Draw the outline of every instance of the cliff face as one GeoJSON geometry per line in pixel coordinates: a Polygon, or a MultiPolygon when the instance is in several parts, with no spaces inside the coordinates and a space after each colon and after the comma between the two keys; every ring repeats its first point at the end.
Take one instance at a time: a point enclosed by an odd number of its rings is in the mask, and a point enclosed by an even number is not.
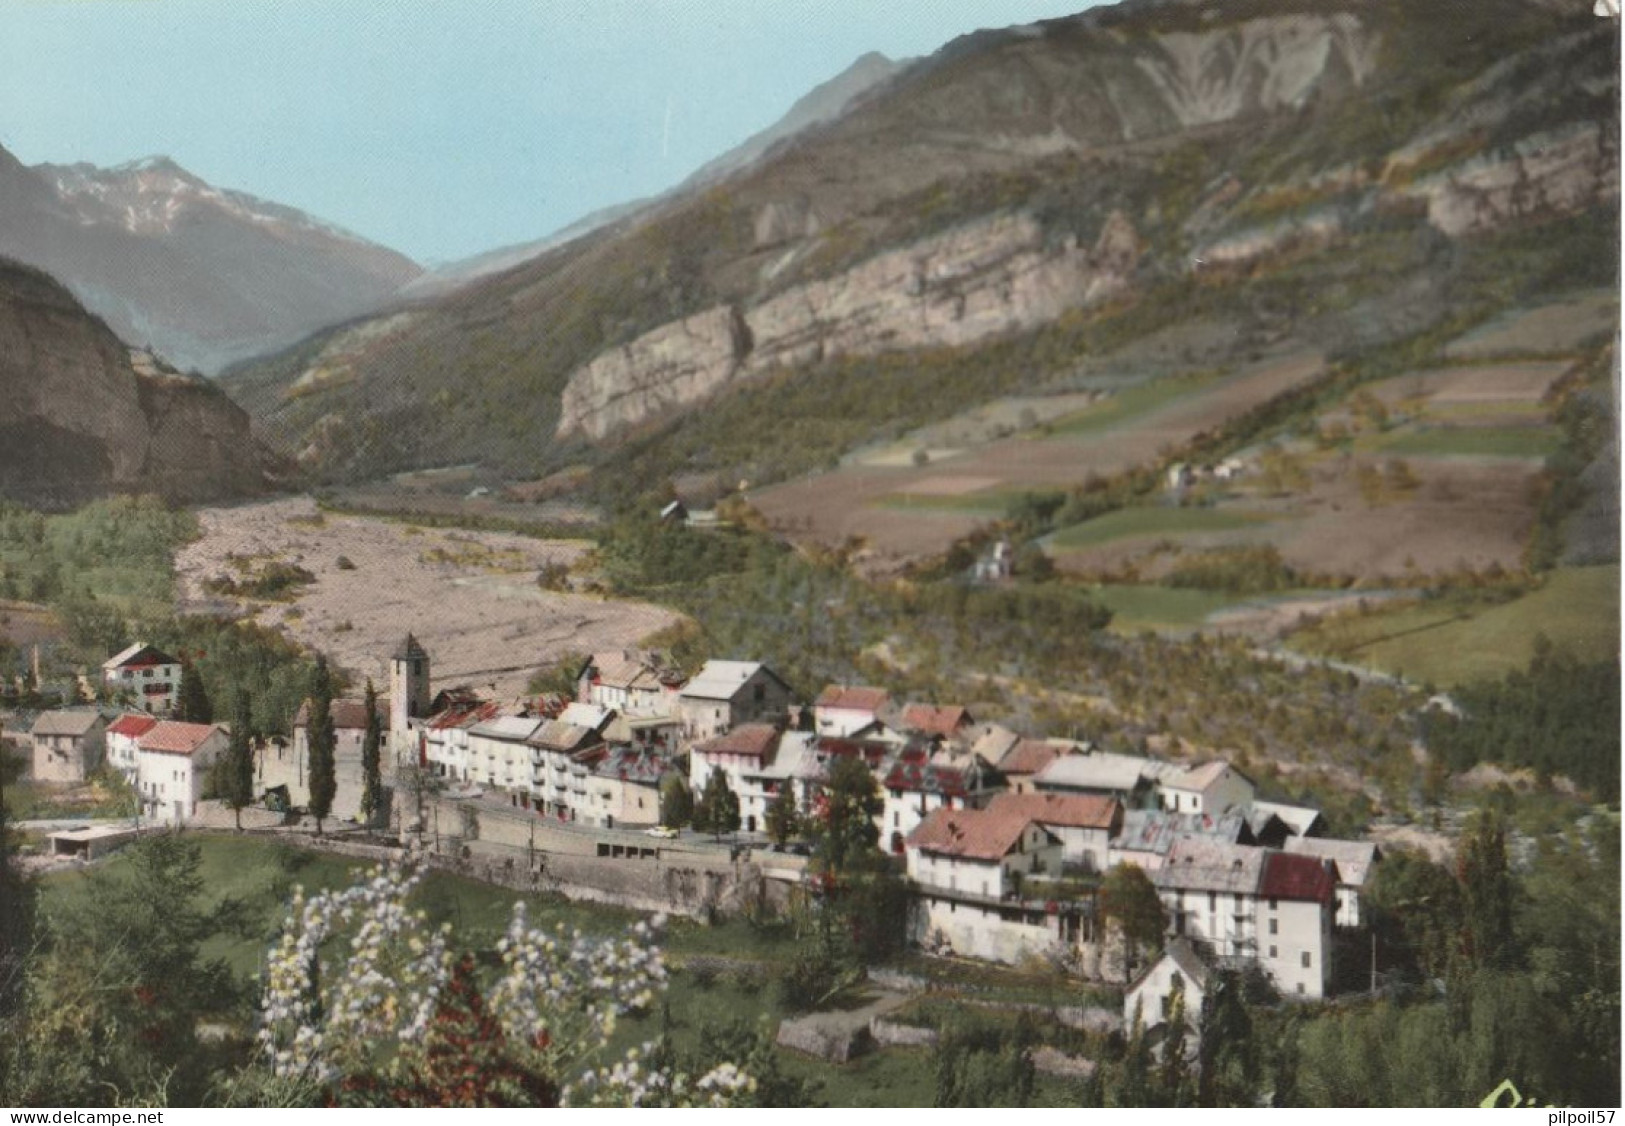
{"type": "Polygon", "coordinates": [[[1114,212],[1090,249],[1078,246],[1075,238],[1050,248],[1037,222],[1024,215],[994,217],[882,255],[831,278],[799,286],[751,307],[719,306],[657,329],[597,357],[571,375],[563,391],[559,436],[580,432],[597,439],[702,400],[730,385],[774,371],[833,358],[925,347],[952,347],[1046,323],[1068,310],[1092,304],[1123,290],[1139,254],[1133,225],[1114,212]]]}
{"type": "MultiPolygon", "coordinates": [[[[1151,304],[1188,300],[1229,321],[1233,340],[1291,329],[1297,310],[1277,308],[1284,293],[1342,292],[1365,261],[1447,272],[1455,259],[1398,254],[1403,247],[1492,238],[1568,217],[1610,231],[1618,190],[1618,25],[1520,0],[1483,0],[1469,9],[1396,0],[1243,0],[1201,4],[1141,0],[1036,25],[968,35],[866,87],[836,115],[775,143],[745,168],[666,197],[618,223],[445,299],[301,346],[226,379],[280,448],[336,478],[477,459],[512,474],[542,474],[583,462],[613,465],[621,437],[679,425],[684,412],[776,372],[816,373],[821,361],[971,346],[1151,304]],[[1275,294],[1252,281],[1288,269],[1300,274],[1275,294]]],[[[1437,320],[1453,291],[1420,274],[1394,279],[1389,291],[1433,295],[1380,322],[1350,312],[1343,336],[1370,344],[1437,320]]],[[[1035,386],[1077,364],[1079,357],[1040,348],[1046,368],[1023,376],[1035,386]]],[[[713,468],[697,455],[684,471],[713,468]]],[[[841,393],[862,398],[861,379],[841,393]]]]}
{"type": "Polygon", "coordinates": [[[178,502],[211,500],[262,490],[265,480],[246,414],[209,384],[157,368],[145,358],[133,362],[130,351],[101,322],[89,315],[63,286],[37,271],[0,259],[0,496],[37,507],[63,507],[112,492],[153,492],[178,502]]]}

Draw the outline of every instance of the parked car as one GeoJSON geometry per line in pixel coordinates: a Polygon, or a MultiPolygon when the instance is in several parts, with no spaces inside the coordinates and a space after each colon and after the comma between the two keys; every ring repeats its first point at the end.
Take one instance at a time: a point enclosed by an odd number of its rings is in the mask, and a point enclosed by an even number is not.
{"type": "Polygon", "coordinates": [[[680,835],[680,831],[675,828],[664,826],[656,826],[645,830],[645,835],[666,839],[672,839],[676,838],[680,835]]]}

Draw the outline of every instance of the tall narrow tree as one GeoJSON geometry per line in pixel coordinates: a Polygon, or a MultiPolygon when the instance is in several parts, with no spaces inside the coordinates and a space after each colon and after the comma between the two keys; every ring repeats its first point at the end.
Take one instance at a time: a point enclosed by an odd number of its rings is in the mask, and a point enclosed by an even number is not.
{"type": "Polygon", "coordinates": [[[335,731],[331,714],[332,683],[325,657],[318,654],[307,716],[307,741],[309,757],[309,812],[316,819],[318,836],[324,832],[324,819],[331,813],[333,800],[336,794],[335,731]]]}
{"type": "Polygon", "coordinates": [[[213,709],[200,674],[194,664],[188,660],[183,660],[181,677],[175,710],[176,718],[185,722],[205,724],[213,722],[213,709]]]}
{"type": "Polygon", "coordinates": [[[250,706],[247,693],[239,691],[234,698],[233,715],[229,742],[221,773],[219,789],[223,799],[234,812],[237,830],[241,830],[241,811],[253,801],[253,759],[251,747],[251,723],[250,706]]]}
{"type": "Polygon", "coordinates": [[[801,823],[792,785],[786,781],[767,810],[765,816],[765,826],[771,842],[782,848],[800,829],[801,823]]]}
{"type": "Polygon", "coordinates": [[[697,829],[712,831],[714,839],[720,839],[722,834],[737,831],[741,824],[739,800],[729,785],[727,778],[720,768],[714,768],[707,781],[695,811],[694,823],[697,829]]]}
{"type": "Polygon", "coordinates": [[[378,699],[374,683],[368,678],[365,695],[366,725],[361,752],[362,778],[362,792],[360,804],[360,821],[364,826],[373,827],[383,809],[383,790],[381,778],[381,722],[378,709],[378,699]]]}

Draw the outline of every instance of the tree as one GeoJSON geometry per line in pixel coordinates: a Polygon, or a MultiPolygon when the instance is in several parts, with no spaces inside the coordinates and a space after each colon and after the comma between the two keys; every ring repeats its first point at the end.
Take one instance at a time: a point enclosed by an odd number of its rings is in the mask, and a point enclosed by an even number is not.
{"type": "Polygon", "coordinates": [[[204,724],[213,722],[213,709],[200,674],[192,662],[183,658],[181,679],[178,691],[175,712],[176,718],[184,722],[204,724]]]}
{"type": "MultiPolygon", "coordinates": [[[[0,1023],[14,1011],[21,999],[27,953],[32,944],[37,893],[34,880],[13,863],[13,839],[5,801],[5,785],[14,778],[14,760],[0,749],[0,1023]]],[[[12,1105],[20,1105],[8,1098],[4,1089],[0,1087],[0,1101],[12,1105]]],[[[3,727],[0,727],[0,747],[3,747],[3,727]]],[[[0,1063],[0,1079],[5,1069],[0,1063]]]]}
{"type": "Polygon", "coordinates": [[[882,860],[877,847],[880,832],[875,821],[883,811],[884,803],[874,776],[860,756],[841,756],[831,766],[825,789],[810,825],[816,842],[814,857],[816,868],[835,882],[855,871],[873,868],[875,860],[882,860]]]}
{"type": "Polygon", "coordinates": [[[936,1051],[936,1088],[934,1105],[938,1107],[1024,1107],[1031,1104],[1037,1073],[1027,1049],[1037,1038],[1027,1020],[1019,1021],[1014,1029],[976,1017],[957,1014],[942,1027],[936,1051]]]}
{"type": "Polygon", "coordinates": [[[1125,975],[1130,976],[1138,964],[1141,948],[1153,950],[1160,948],[1167,924],[1164,908],[1151,880],[1136,864],[1120,863],[1109,871],[1102,882],[1099,895],[1100,913],[1103,920],[1116,922],[1121,928],[1125,945],[1125,975]]]}
{"type": "Polygon", "coordinates": [[[336,735],[331,714],[332,686],[326,658],[318,654],[307,718],[308,769],[309,775],[309,811],[316,820],[318,836],[322,834],[324,819],[330,814],[336,791],[336,735]]]}
{"type": "Polygon", "coordinates": [[[722,834],[738,831],[741,823],[739,800],[730,787],[726,776],[720,768],[714,768],[707,781],[695,811],[694,821],[696,829],[713,832],[714,839],[720,839],[722,834]]]}
{"type": "Polygon", "coordinates": [[[378,709],[378,698],[373,682],[368,678],[365,694],[366,726],[361,750],[362,784],[359,819],[364,826],[373,827],[382,811],[384,803],[381,775],[381,721],[378,709]]]}
{"type": "Polygon", "coordinates": [[[1198,1057],[1199,1061],[1197,1103],[1204,1107],[1246,1107],[1254,1105],[1259,1087],[1259,1057],[1253,1034],[1252,1021],[1244,997],[1245,985],[1240,974],[1233,970],[1219,970],[1210,975],[1200,1021],[1198,1057]]]}
{"type": "Polygon", "coordinates": [[[229,742],[225,756],[221,760],[217,789],[221,797],[234,812],[237,830],[241,830],[241,810],[253,802],[254,778],[254,766],[250,740],[251,736],[250,704],[246,693],[239,692],[234,698],[233,715],[229,742]]]}
{"type": "Polygon", "coordinates": [[[1476,965],[1484,967],[1504,967],[1514,960],[1516,953],[1513,930],[1515,888],[1507,861],[1504,822],[1493,810],[1483,809],[1476,814],[1462,844],[1458,860],[1458,876],[1462,889],[1466,954],[1476,965]]]}
{"type": "Polygon", "coordinates": [[[680,775],[670,774],[660,784],[660,821],[662,826],[678,830],[693,821],[695,814],[695,805],[692,793],[686,781],[680,775]]]}
{"type": "Polygon", "coordinates": [[[765,825],[768,836],[773,843],[781,848],[798,832],[800,825],[800,817],[792,785],[785,782],[766,811],[765,818],[765,825]]]}

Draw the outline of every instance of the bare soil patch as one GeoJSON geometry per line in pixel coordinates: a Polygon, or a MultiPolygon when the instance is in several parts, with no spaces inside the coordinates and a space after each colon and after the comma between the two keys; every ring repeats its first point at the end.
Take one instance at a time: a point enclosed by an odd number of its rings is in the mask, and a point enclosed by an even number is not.
{"type": "Polygon", "coordinates": [[[1514,311],[1503,315],[1453,341],[1446,349],[1447,356],[1467,358],[1503,354],[1532,353],[1561,353],[1575,350],[1588,339],[1602,333],[1618,333],[1619,299],[1617,293],[1599,291],[1576,294],[1564,300],[1530,309],[1514,311]]]}
{"type": "Polygon", "coordinates": [[[624,646],[677,620],[674,613],[656,606],[541,590],[536,581],[539,570],[548,563],[572,564],[587,547],[583,542],[540,540],[512,534],[426,528],[377,519],[322,514],[308,497],[200,511],[203,536],[177,556],[178,587],[183,609],[214,608],[219,604],[203,590],[203,581],[229,571],[227,556],[273,558],[297,564],[316,576],[287,603],[234,604],[246,616],[284,631],[360,677],[387,678],[387,659],[406,632],[413,632],[430,651],[435,686],[469,682],[493,686],[500,696],[518,695],[533,672],[566,654],[624,646]]]}

